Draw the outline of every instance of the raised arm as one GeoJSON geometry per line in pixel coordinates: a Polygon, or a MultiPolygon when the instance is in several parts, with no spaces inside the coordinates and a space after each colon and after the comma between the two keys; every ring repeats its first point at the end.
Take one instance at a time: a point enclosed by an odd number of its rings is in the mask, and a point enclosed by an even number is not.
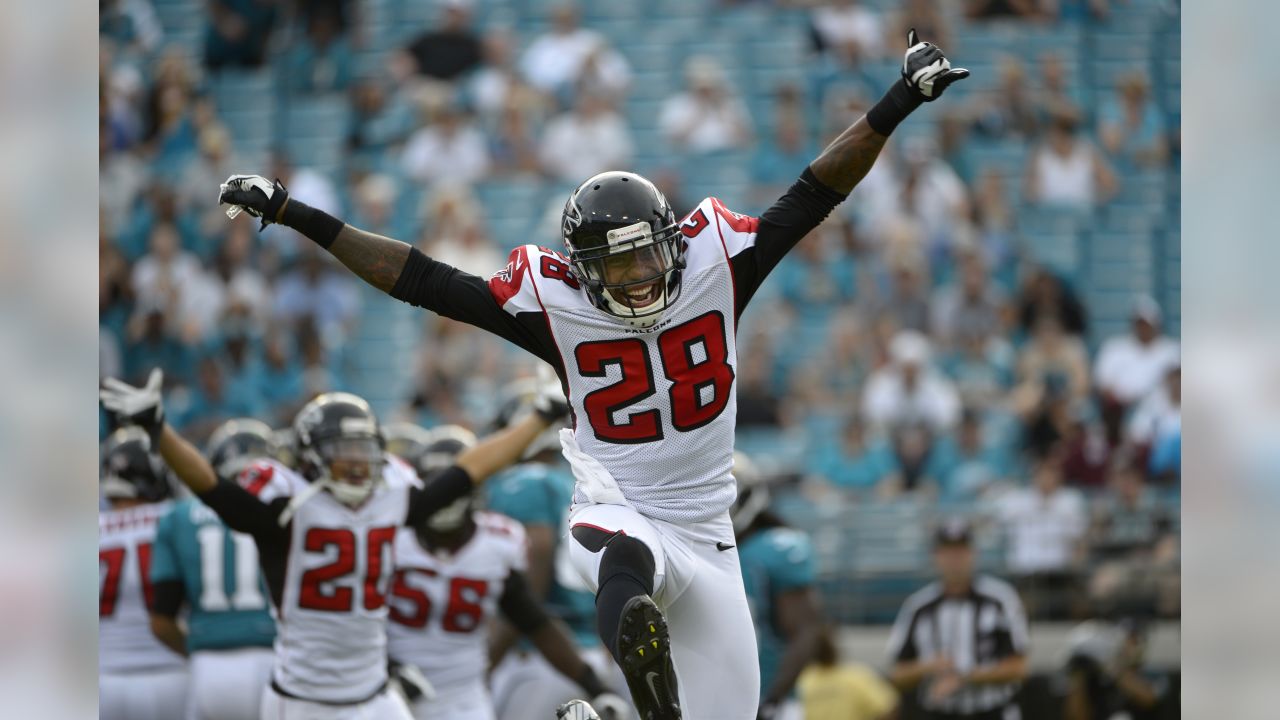
{"type": "Polygon", "coordinates": [[[912,28],[908,35],[908,48],[900,78],[877,104],[833,141],[810,166],[814,176],[825,185],[838,192],[847,194],[867,174],[894,128],[922,103],[936,100],[950,84],[969,75],[966,69],[952,69],[949,61],[937,46],[920,40],[912,28]]]}

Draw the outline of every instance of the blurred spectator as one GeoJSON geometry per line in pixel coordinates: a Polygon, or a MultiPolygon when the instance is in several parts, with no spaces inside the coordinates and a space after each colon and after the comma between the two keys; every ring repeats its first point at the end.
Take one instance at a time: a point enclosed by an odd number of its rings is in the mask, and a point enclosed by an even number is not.
{"type": "Polygon", "coordinates": [[[954,501],[974,501],[991,492],[1012,474],[1012,459],[1006,451],[987,440],[981,416],[973,409],[966,409],[962,414],[960,423],[954,432],[941,438],[935,444],[929,456],[926,474],[937,481],[943,498],[954,501]]]}
{"type": "Polygon", "coordinates": [[[693,56],[685,65],[686,90],[665,100],[659,115],[658,124],[665,139],[672,144],[673,150],[697,153],[707,153],[744,147],[752,138],[751,119],[744,103],[732,90],[721,65],[709,56],[693,56]]]}
{"type": "Polygon", "coordinates": [[[1165,163],[1168,153],[1168,145],[1161,112],[1155,101],[1151,98],[1149,84],[1144,73],[1134,72],[1117,79],[1116,96],[1103,104],[1099,112],[1098,134],[1103,146],[1110,155],[1131,166],[1159,166],[1165,163]]]}
{"type": "Polygon", "coordinates": [[[417,74],[443,81],[451,81],[459,78],[479,65],[482,53],[480,40],[472,27],[472,10],[473,0],[444,0],[440,4],[442,13],[437,26],[418,35],[407,46],[392,57],[393,73],[401,79],[417,74]]]}
{"type": "Polygon", "coordinates": [[[1087,352],[1081,340],[1064,333],[1060,325],[1050,317],[1040,321],[1029,340],[1022,348],[1018,363],[1018,385],[1013,400],[1016,409],[1025,415],[1042,405],[1047,397],[1064,400],[1069,405],[1076,406],[1086,399],[1090,390],[1087,352]]]}
{"type": "Polygon", "coordinates": [[[111,152],[110,143],[101,136],[106,128],[100,125],[98,198],[99,206],[99,220],[103,231],[113,237],[122,232],[130,220],[129,215],[147,182],[147,168],[140,158],[132,152],[111,152]]]}
{"type": "Polygon", "coordinates": [[[1083,497],[1077,490],[1063,487],[1059,456],[1050,455],[1036,465],[1030,487],[1011,490],[997,499],[995,507],[996,517],[1007,538],[1006,568],[1013,576],[1033,616],[1041,611],[1050,616],[1060,616],[1070,609],[1079,567],[1084,558],[1084,543],[1088,522],[1087,511],[1083,497]]]}
{"type": "Polygon", "coordinates": [[[230,134],[224,126],[215,123],[203,128],[199,135],[199,154],[186,166],[176,189],[178,211],[193,219],[194,227],[202,242],[196,250],[203,255],[206,251],[217,250],[208,242],[224,232],[226,222],[225,207],[209,201],[209,188],[216,188],[231,175],[243,171],[243,166],[232,151],[230,134]]]}
{"type": "Polygon", "coordinates": [[[485,234],[481,223],[477,220],[461,226],[457,235],[439,240],[429,245],[426,250],[429,256],[451,266],[480,277],[489,277],[505,264],[505,257],[493,244],[485,234]]]}
{"type": "Polygon", "coordinates": [[[1018,59],[1007,55],[1000,58],[998,67],[1000,84],[994,93],[975,107],[975,127],[982,134],[997,138],[1015,137],[1020,138],[1030,138],[1037,134],[1039,119],[1035,98],[1023,64],[1018,59]]]}
{"type": "Polygon", "coordinates": [[[1052,116],[1045,141],[1031,153],[1025,180],[1027,200],[1045,205],[1084,208],[1107,201],[1116,193],[1117,179],[1097,148],[1088,140],[1078,135],[1079,116],[1072,111],[1060,110],[1052,116]]]}
{"type": "Polygon", "coordinates": [[[366,166],[375,167],[385,162],[385,152],[405,139],[413,128],[413,110],[403,95],[391,94],[383,81],[377,79],[367,78],[356,82],[351,89],[351,111],[347,134],[347,145],[366,166]]]}
{"type": "Polygon", "coordinates": [[[150,238],[150,252],[134,265],[131,275],[133,289],[140,305],[165,309],[169,329],[187,342],[196,342],[207,334],[221,309],[220,298],[196,256],[182,250],[177,229],[170,223],[157,223],[152,230],[150,238]]]}
{"type": "Polygon", "coordinates": [[[975,248],[961,248],[958,253],[959,280],[935,291],[931,304],[930,331],[931,337],[945,349],[972,337],[985,338],[999,333],[1004,327],[1008,303],[1003,293],[990,282],[985,262],[980,251],[975,248]]]}
{"type": "Polygon", "coordinates": [[[428,185],[443,181],[454,183],[470,183],[480,180],[488,173],[490,165],[487,143],[483,133],[466,119],[452,101],[428,101],[423,103],[422,112],[423,123],[407,142],[401,157],[403,170],[407,176],[420,183],[428,185]]]}
{"type": "Polygon", "coordinates": [[[987,259],[989,267],[997,282],[1003,283],[1006,288],[1013,288],[1012,274],[1016,271],[1016,254],[1014,233],[1015,213],[1010,204],[1004,176],[994,168],[984,168],[974,183],[972,205],[973,225],[977,235],[977,245],[987,259]]]}
{"type": "Polygon", "coordinates": [[[101,0],[99,6],[99,34],[101,39],[110,39],[122,47],[141,53],[150,52],[157,48],[163,39],[163,29],[150,0],[101,0]]]}
{"type": "Polygon", "coordinates": [[[202,236],[193,216],[181,211],[173,182],[153,175],[153,179],[138,203],[132,208],[130,217],[115,239],[127,259],[137,259],[149,248],[153,229],[158,225],[167,225],[173,228],[177,235],[177,242],[182,250],[193,252],[202,258],[206,256],[210,249],[202,236]]]}
{"type": "Polygon", "coordinates": [[[1160,706],[1172,695],[1167,676],[1159,675],[1146,667],[1146,622],[1131,618],[1117,623],[1090,620],[1072,629],[1067,639],[1067,685],[1062,710],[1062,720],[1107,720],[1113,718],[1123,718],[1127,720],[1154,720],[1175,715],[1178,711],[1160,712],[1160,706]]]}
{"type": "Polygon", "coordinates": [[[993,333],[988,335],[961,335],[950,352],[942,356],[940,363],[947,376],[954,381],[963,404],[982,409],[994,408],[1002,405],[1009,390],[1014,385],[1016,357],[1012,344],[1002,335],[993,333]]]}
{"type": "Polygon", "coordinates": [[[812,12],[811,20],[818,49],[843,66],[850,67],[865,59],[877,59],[883,56],[885,29],[879,13],[862,5],[860,0],[835,0],[818,6],[812,12]]]}
{"type": "Polygon", "coordinates": [[[881,486],[881,497],[888,498],[905,492],[926,491],[930,498],[936,497],[938,492],[938,480],[927,473],[931,470],[929,462],[934,447],[936,433],[925,422],[913,420],[891,427],[890,440],[898,472],[886,483],[881,486]]]}
{"type": "Polygon", "coordinates": [[[540,174],[539,147],[535,136],[531,108],[513,98],[500,111],[496,126],[490,136],[494,173],[500,175],[522,175],[535,176],[540,174]]]}
{"type": "Polygon", "coordinates": [[[518,90],[525,88],[525,81],[520,75],[515,63],[513,46],[517,41],[507,29],[496,29],[488,31],[482,41],[482,63],[468,80],[468,94],[472,104],[482,117],[493,117],[518,101],[514,96],[518,90]]]}
{"type": "Polygon", "coordinates": [[[271,417],[267,418],[271,424],[289,424],[305,400],[302,367],[292,355],[290,339],[284,332],[271,332],[266,335],[263,342],[263,360],[259,391],[271,417]]]}
{"type": "Polygon", "coordinates": [[[277,17],[278,0],[210,0],[208,4],[208,25],[205,35],[204,59],[205,65],[211,71],[237,67],[252,68],[260,67],[265,61],[267,43],[277,17]]]}
{"type": "Polygon", "coordinates": [[[115,245],[105,234],[100,234],[98,246],[99,260],[99,320],[100,326],[107,328],[117,339],[121,339],[128,321],[132,294],[130,271],[127,263],[115,245]]]}
{"type": "Polygon", "coordinates": [[[892,447],[879,435],[869,435],[866,426],[858,415],[854,414],[846,423],[838,440],[834,442],[823,442],[810,457],[809,472],[817,475],[839,488],[860,493],[870,493],[887,481],[896,482],[894,478],[899,468],[892,447]]]}
{"type": "Polygon", "coordinates": [[[816,155],[816,150],[807,131],[804,106],[798,88],[790,84],[779,89],[775,96],[774,105],[773,136],[758,144],[752,163],[752,181],[756,186],[756,200],[764,206],[776,200],[794,181],[816,155]]]}
{"type": "Polygon", "coordinates": [[[1056,320],[1064,332],[1075,337],[1082,337],[1086,329],[1085,308],[1074,290],[1050,270],[1042,267],[1035,269],[1028,275],[1019,292],[1019,326],[1024,333],[1030,333],[1043,319],[1056,320]]]}
{"type": "Polygon", "coordinates": [[[1168,367],[1160,384],[1138,402],[1129,418],[1127,426],[1127,439],[1136,446],[1155,448],[1168,438],[1181,435],[1181,371],[1180,364],[1176,363],[1168,367]]]}
{"type": "Polygon", "coordinates": [[[1043,0],[967,0],[965,11],[968,18],[976,20],[1010,17],[1030,20],[1041,19],[1046,16],[1042,4],[1043,0]]]}
{"type": "MultiPolygon", "coordinates": [[[[333,183],[326,175],[311,168],[296,166],[288,153],[278,147],[272,153],[266,176],[279,180],[288,188],[290,197],[335,216],[341,216],[342,211],[337,191],[333,183]]],[[[271,224],[259,234],[265,244],[282,262],[292,261],[300,250],[314,248],[313,244],[294,230],[278,224],[271,224]]]]}
{"type": "Polygon", "coordinates": [[[869,423],[878,427],[898,426],[913,423],[922,423],[936,432],[946,431],[959,419],[959,399],[953,384],[931,367],[929,341],[922,335],[913,331],[903,331],[893,338],[890,348],[890,361],[888,365],[872,373],[867,383],[862,400],[862,413],[869,423]]]}
{"type": "Polygon", "coordinates": [[[1136,299],[1131,317],[1131,334],[1107,338],[1100,347],[1094,369],[1096,383],[1103,399],[1104,408],[1113,407],[1123,411],[1157,388],[1170,368],[1179,364],[1180,348],[1178,341],[1161,334],[1161,311],[1159,305],[1149,297],[1144,296],[1136,299]]]}
{"type": "Polygon", "coordinates": [[[351,83],[354,59],[348,40],[340,33],[340,21],[334,10],[308,12],[304,33],[293,45],[283,62],[286,71],[283,75],[286,89],[297,94],[336,92],[345,90],[351,83]]]}
{"type": "Polygon", "coordinates": [[[741,428],[758,427],[779,427],[781,423],[780,399],[776,390],[772,375],[772,362],[770,353],[758,350],[740,356],[738,383],[738,402],[737,425],[741,428]]]}
{"type": "Polygon", "coordinates": [[[328,345],[312,317],[303,317],[297,326],[297,343],[301,368],[302,388],[302,397],[304,401],[322,393],[345,390],[345,384],[334,361],[325,347],[338,347],[338,345],[328,345]]]}
{"type": "Polygon", "coordinates": [[[467,186],[446,184],[434,189],[423,204],[427,221],[422,237],[421,247],[429,256],[474,275],[486,278],[505,264],[505,258],[483,233],[483,216],[478,202],[467,186]]]}
{"type": "Polygon", "coordinates": [[[180,429],[183,435],[202,442],[223,422],[234,417],[256,417],[261,411],[260,401],[256,395],[243,392],[232,393],[227,383],[226,369],[214,355],[203,357],[198,363],[196,383],[185,391],[175,392],[166,395],[166,409],[173,425],[180,429]]]}
{"type": "Polygon", "coordinates": [[[943,12],[941,0],[906,0],[901,9],[897,12],[893,22],[888,42],[890,48],[895,48],[905,41],[911,29],[915,29],[921,38],[928,38],[930,42],[944,49],[953,48],[951,27],[948,15],[943,12]]]}
{"type": "Polygon", "coordinates": [[[527,79],[535,88],[566,100],[571,94],[589,68],[594,76],[590,81],[597,90],[621,91],[629,81],[630,69],[623,57],[608,46],[604,38],[597,32],[579,27],[577,9],[570,2],[554,6],[551,16],[552,26],[550,31],[534,39],[523,55],[520,66],[527,79]]]}
{"type": "Polygon", "coordinates": [[[271,302],[271,291],[265,278],[253,262],[254,244],[257,221],[243,214],[228,224],[225,237],[217,247],[217,252],[212,264],[212,278],[219,287],[218,293],[227,307],[242,307],[247,311],[255,333],[260,332],[265,326],[271,302]]]}
{"type": "Polygon", "coordinates": [[[196,151],[199,118],[196,110],[194,73],[185,56],[176,51],[168,51],[158,60],[154,69],[154,79],[146,99],[146,121],[142,138],[148,154],[159,169],[174,171],[196,151]]]}
{"type": "Polygon", "coordinates": [[[1079,92],[1071,84],[1066,65],[1060,55],[1052,52],[1046,52],[1040,56],[1040,85],[1036,98],[1037,120],[1040,125],[1046,125],[1056,112],[1063,111],[1079,114],[1080,110],[1079,92]]]}
{"type": "Polygon", "coordinates": [[[1171,583],[1176,582],[1177,544],[1169,515],[1151,490],[1144,485],[1142,467],[1136,463],[1137,457],[1122,457],[1113,464],[1108,490],[1095,504],[1091,537],[1096,568],[1089,582],[1090,598],[1100,612],[1110,612],[1140,610],[1150,612],[1163,603],[1161,596],[1167,592],[1171,583]]]}
{"type": "Polygon", "coordinates": [[[967,190],[963,182],[952,168],[939,157],[937,144],[931,137],[915,136],[903,141],[903,161],[900,190],[896,211],[918,221],[925,235],[925,240],[930,247],[948,248],[960,235],[958,228],[964,226],[964,219],[970,216],[967,190]]]}
{"type": "Polygon", "coordinates": [[[403,226],[396,214],[396,207],[399,194],[399,189],[394,178],[387,174],[379,173],[368,173],[356,183],[353,192],[353,204],[351,224],[373,233],[392,238],[407,238],[411,236],[409,229],[403,226]]]}
{"type": "Polygon", "coordinates": [[[582,92],[577,95],[573,109],[549,121],[540,144],[541,165],[545,172],[560,181],[575,185],[600,172],[627,169],[632,160],[633,144],[626,122],[611,106],[606,98],[593,92],[582,92]]]}
{"type": "Polygon", "coordinates": [[[325,345],[332,347],[341,345],[359,310],[360,299],[354,276],[344,270],[340,271],[330,265],[329,256],[313,244],[299,253],[295,268],[283,275],[276,284],[273,306],[273,313],[276,318],[295,325],[305,320],[314,324],[325,345]]]}
{"type": "MultiPolygon", "coordinates": [[[[894,256],[886,251],[886,262],[889,266],[889,275],[887,279],[887,287],[879,291],[866,307],[873,318],[891,318],[896,328],[923,333],[927,331],[930,317],[928,280],[925,276],[924,261],[915,253],[908,250],[894,256]]],[[[896,225],[898,232],[915,237],[913,225],[904,223],[896,225]]]]}
{"type": "Polygon", "coordinates": [[[899,701],[897,691],[871,667],[860,663],[841,662],[833,627],[825,626],[819,638],[813,661],[798,677],[796,687],[805,720],[887,720],[892,717],[899,701]]]}
{"type": "Polygon", "coordinates": [[[149,300],[138,305],[134,315],[130,320],[124,357],[125,381],[139,385],[143,384],[152,368],[159,367],[164,368],[168,382],[181,383],[190,377],[193,370],[191,350],[176,338],[176,331],[170,329],[170,323],[162,307],[149,300]]]}
{"type": "Polygon", "coordinates": [[[778,268],[779,277],[776,281],[782,298],[793,306],[798,313],[820,320],[825,312],[850,304],[857,295],[857,280],[854,261],[842,252],[841,236],[848,231],[848,224],[832,214],[791,251],[792,260],[778,268]]]}

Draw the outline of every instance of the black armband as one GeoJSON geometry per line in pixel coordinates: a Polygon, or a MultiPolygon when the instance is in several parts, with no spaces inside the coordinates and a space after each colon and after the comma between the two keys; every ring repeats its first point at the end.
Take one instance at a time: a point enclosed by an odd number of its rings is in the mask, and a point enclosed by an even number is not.
{"type": "Polygon", "coordinates": [[[591,666],[584,663],[583,670],[575,680],[575,681],[585,692],[589,697],[595,697],[606,693],[610,691],[595,673],[591,666]]]}
{"type": "Polygon", "coordinates": [[[281,214],[280,223],[296,230],[325,249],[330,247],[345,224],[341,221],[322,211],[290,197],[281,214]]]}
{"type": "Polygon", "coordinates": [[[897,125],[913,111],[922,104],[923,100],[920,96],[910,90],[903,79],[899,78],[878,103],[866,113],[866,121],[875,132],[886,137],[890,135],[897,125]]]}

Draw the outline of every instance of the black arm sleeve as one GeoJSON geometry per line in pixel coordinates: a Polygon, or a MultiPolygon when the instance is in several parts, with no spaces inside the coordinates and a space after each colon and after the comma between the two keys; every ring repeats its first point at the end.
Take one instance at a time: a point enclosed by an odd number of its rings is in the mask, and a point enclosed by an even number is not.
{"type": "Polygon", "coordinates": [[[731,258],[736,294],[736,314],[740,317],[749,301],[768,275],[787,253],[807,234],[825,220],[832,210],[847,197],[820,182],[807,166],[797,181],[759,219],[758,233],[754,244],[731,258]]]}
{"type": "Polygon", "coordinates": [[[474,484],[468,473],[460,467],[454,465],[441,472],[424,488],[411,487],[409,491],[409,506],[404,525],[413,527],[420,524],[437,511],[474,491],[474,484]]]}
{"type": "Polygon", "coordinates": [[[199,495],[200,499],[217,513],[222,520],[233,530],[250,534],[261,541],[287,537],[286,529],[280,526],[279,518],[289,501],[285,498],[278,498],[269,503],[265,503],[236,483],[220,479],[213,489],[199,495]]]}
{"type": "Polygon", "coordinates": [[[151,609],[152,614],[168,618],[176,617],[185,599],[184,584],[179,580],[168,580],[152,584],[153,596],[153,601],[151,609]]]}
{"type": "Polygon", "coordinates": [[[524,574],[513,569],[507,577],[502,595],[499,600],[499,607],[504,617],[522,634],[530,635],[548,621],[549,617],[533,596],[524,574]]]}
{"type": "Polygon", "coordinates": [[[485,280],[433,259],[414,247],[397,281],[389,293],[392,297],[416,306],[428,309],[445,317],[467,323],[495,334],[517,345],[562,371],[560,357],[545,319],[541,313],[521,313],[515,317],[505,311],[493,297],[485,280]]]}

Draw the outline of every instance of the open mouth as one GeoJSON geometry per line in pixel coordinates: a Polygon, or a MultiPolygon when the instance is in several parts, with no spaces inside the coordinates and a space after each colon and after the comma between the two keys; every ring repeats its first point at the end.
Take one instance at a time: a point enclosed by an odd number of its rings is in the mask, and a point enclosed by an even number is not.
{"type": "Polygon", "coordinates": [[[625,302],[633,308],[640,308],[645,307],[656,302],[660,294],[660,282],[656,281],[643,285],[630,287],[623,290],[614,291],[615,298],[621,293],[625,298],[625,302]]]}

